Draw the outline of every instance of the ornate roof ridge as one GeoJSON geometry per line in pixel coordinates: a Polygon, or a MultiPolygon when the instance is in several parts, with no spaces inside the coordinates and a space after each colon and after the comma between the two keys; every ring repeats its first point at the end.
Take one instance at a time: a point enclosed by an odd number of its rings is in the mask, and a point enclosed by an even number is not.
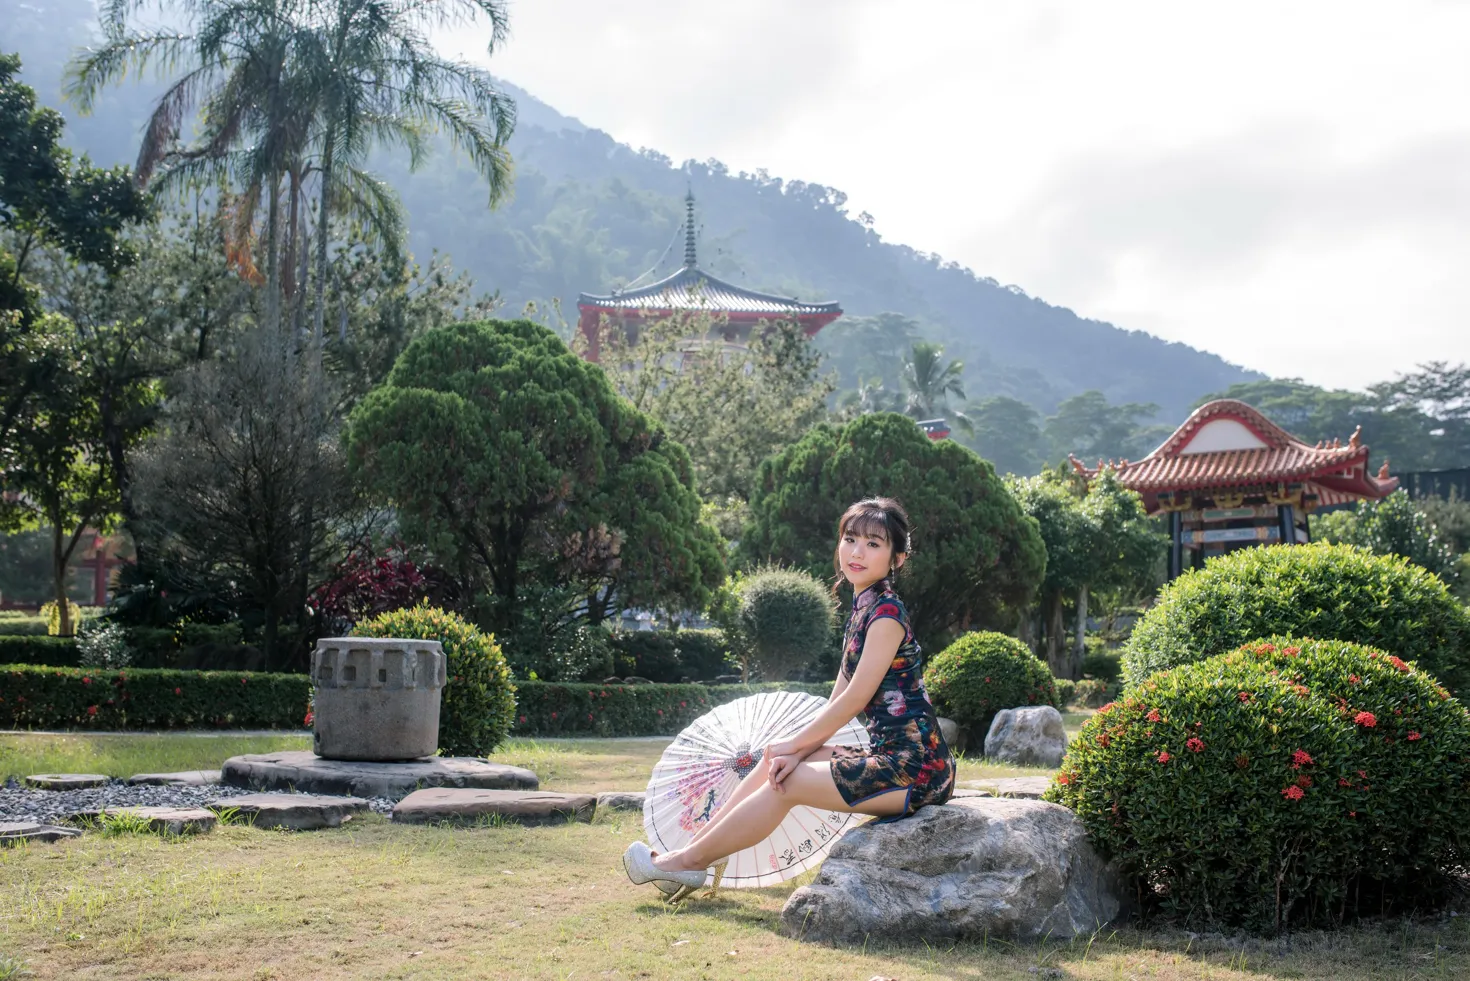
{"type": "Polygon", "coordinates": [[[626,307],[630,300],[655,299],[667,293],[683,290],[692,291],[703,286],[706,292],[724,292],[746,299],[818,312],[841,312],[837,301],[808,302],[785,296],[754,290],[724,281],[695,266],[684,266],[672,274],[654,283],[631,290],[602,294],[580,293],[578,303],[593,305],[613,304],[626,307]]]}

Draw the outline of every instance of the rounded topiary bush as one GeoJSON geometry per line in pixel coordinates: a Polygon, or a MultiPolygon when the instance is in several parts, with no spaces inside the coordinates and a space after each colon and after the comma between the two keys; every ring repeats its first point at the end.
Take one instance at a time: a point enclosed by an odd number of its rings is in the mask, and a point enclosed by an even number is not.
{"type": "Polygon", "coordinates": [[[433,640],[441,642],[446,658],[446,683],[442,694],[439,737],[440,754],[447,756],[487,756],[507,736],[515,717],[515,690],[507,663],[493,635],[485,634],[459,616],[422,603],[415,607],[384,613],[355,624],[353,636],[433,640]]]}
{"type": "Polygon", "coordinates": [[[1188,572],[1165,587],[1153,607],[1139,620],[1124,648],[1124,676],[1130,685],[1159,670],[1221,654],[1257,638],[1279,634],[1341,640],[1372,646],[1416,663],[1457,693],[1470,681],[1470,616],[1439,579],[1399,557],[1377,555],[1349,546],[1317,544],[1305,546],[1273,546],[1242,549],[1209,561],[1203,569],[1188,572]]]}
{"type": "Polygon", "coordinates": [[[817,660],[833,646],[834,602],[829,591],[807,573],[793,569],[767,568],[746,577],[739,586],[739,605],[734,619],[744,655],[765,681],[779,682],[817,660]]]}
{"type": "Polygon", "coordinates": [[[1099,851],[1135,880],[1144,904],[1179,916],[1263,929],[1334,923],[1355,915],[1422,907],[1441,898],[1470,846],[1470,714],[1432,677],[1394,656],[1347,642],[1275,638],[1150,677],[1092,717],[1075,739],[1046,798],[1075,810],[1099,851]]]}
{"type": "Polygon", "coordinates": [[[1002,709],[1039,705],[1061,707],[1055,681],[1049,669],[1018,639],[997,632],[979,631],[963,635],[930,660],[925,667],[924,682],[938,713],[952,719],[982,742],[995,714],[1002,709]]]}

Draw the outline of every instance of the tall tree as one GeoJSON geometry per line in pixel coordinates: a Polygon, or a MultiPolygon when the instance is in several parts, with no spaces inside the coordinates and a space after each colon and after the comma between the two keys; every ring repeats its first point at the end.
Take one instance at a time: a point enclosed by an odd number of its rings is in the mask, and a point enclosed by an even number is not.
{"type": "Polygon", "coordinates": [[[1055,414],[1046,420],[1044,430],[1053,459],[1060,459],[1071,453],[1088,460],[1101,458],[1105,460],[1140,459],[1171,433],[1173,427],[1165,425],[1149,425],[1145,422],[1157,414],[1159,406],[1149,403],[1134,403],[1111,405],[1102,391],[1091,390],[1067,399],[1059,405],[1055,414]]]}
{"type": "MultiPolygon", "coordinates": [[[[905,356],[901,376],[906,398],[905,411],[915,418],[926,419],[944,415],[948,410],[950,399],[964,400],[965,396],[963,384],[963,363],[956,360],[944,361],[943,346],[932,342],[916,342],[905,356]]],[[[961,422],[968,428],[968,420],[961,415],[961,422]]]]}
{"type": "Polygon", "coordinates": [[[998,472],[1025,475],[1034,474],[1045,461],[1039,413],[1028,404],[1010,396],[992,396],[970,405],[966,412],[973,428],[965,442],[993,464],[998,472]]]}

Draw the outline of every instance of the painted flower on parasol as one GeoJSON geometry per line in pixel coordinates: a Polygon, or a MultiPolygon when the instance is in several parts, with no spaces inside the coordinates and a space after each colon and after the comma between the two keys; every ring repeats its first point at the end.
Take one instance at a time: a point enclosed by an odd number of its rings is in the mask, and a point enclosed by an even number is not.
{"type": "MultiPolygon", "coordinates": [[[[742,779],[760,765],[766,745],[794,736],[823,709],[828,700],[802,692],[767,692],[729,702],[698,718],[678,735],[653,769],[644,802],[644,827],[651,848],[661,853],[682,847],[706,824],[736,789],[742,779]]],[[[747,888],[769,886],[795,876],[817,864],[839,835],[860,819],[860,815],[795,806],[769,838],[730,857],[719,884],[747,888]]],[[[867,748],[869,740],[865,729],[854,721],[847,724],[832,737],[830,744],[867,748]]]]}

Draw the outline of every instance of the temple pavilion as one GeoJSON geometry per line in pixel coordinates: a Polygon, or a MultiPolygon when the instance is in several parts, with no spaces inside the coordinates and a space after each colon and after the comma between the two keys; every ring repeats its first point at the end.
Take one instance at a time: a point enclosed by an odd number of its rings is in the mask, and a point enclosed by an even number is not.
{"type": "Polygon", "coordinates": [[[597,362],[600,351],[600,329],[603,319],[632,331],[641,323],[683,315],[709,315],[715,323],[724,343],[739,345],[747,343],[752,329],[762,321],[790,321],[799,324],[809,338],[843,314],[837,302],[805,303],[794,298],[753,291],[721,280],[700,269],[697,263],[693,195],[686,196],[685,251],[683,267],[674,274],[649,285],[602,295],[582,293],[578,300],[579,326],[588,343],[587,358],[597,362]]]}
{"type": "Polygon", "coordinates": [[[1368,467],[1369,447],[1360,441],[1361,427],[1344,443],[1336,439],[1313,446],[1294,437],[1251,406],[1237,400],[1220,399],[1198,408],[1173,434],[1143,460],[1088,466],[1071,456],[1072,466],[1087,479],[1095,476],[1105,465],[1114,469],[1121,484],[1139,493],[1150,515],[1167,514],[1170,527],[1169,578],[1203,565],[1206,559],[1237,548],[1279,542],[1294,544],[1311,541],[1307,515],[1316,508],[1387,496],[1398,486],[1398,478],[1390,477],[1386,460],[1374,476],[1368,467]]]}

